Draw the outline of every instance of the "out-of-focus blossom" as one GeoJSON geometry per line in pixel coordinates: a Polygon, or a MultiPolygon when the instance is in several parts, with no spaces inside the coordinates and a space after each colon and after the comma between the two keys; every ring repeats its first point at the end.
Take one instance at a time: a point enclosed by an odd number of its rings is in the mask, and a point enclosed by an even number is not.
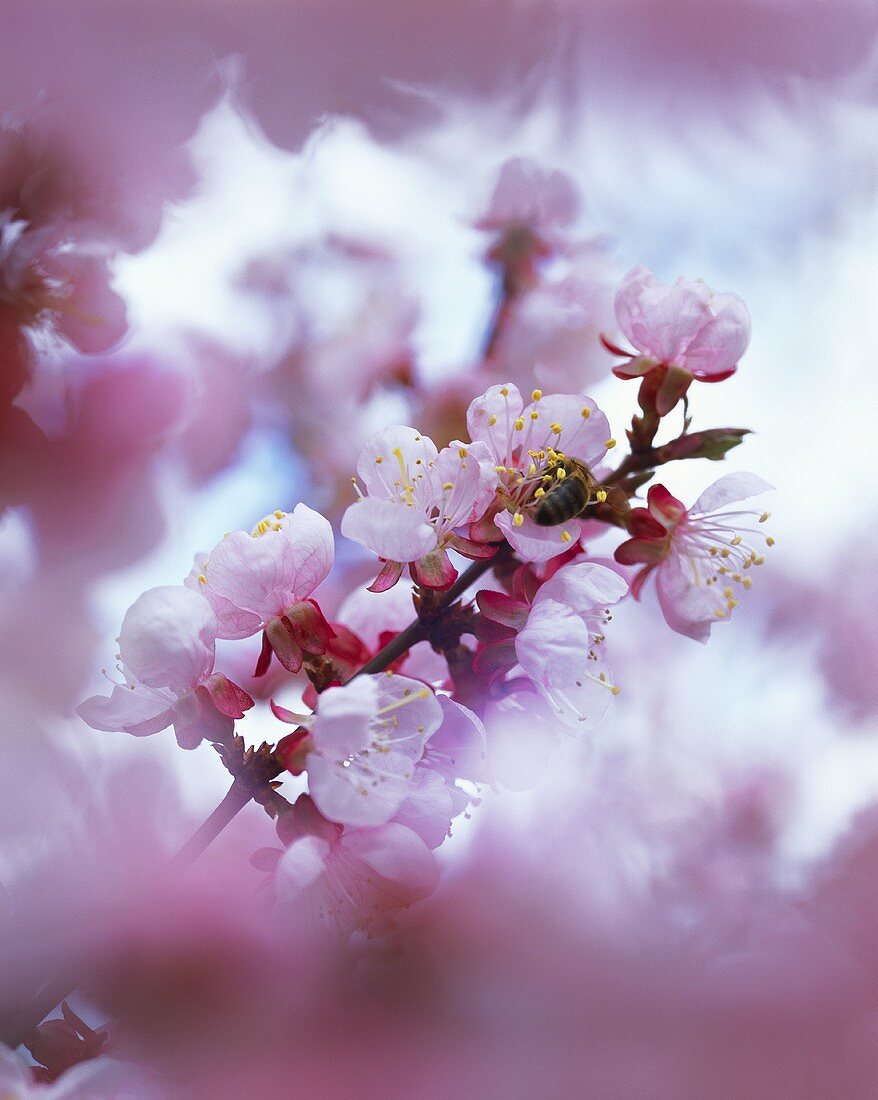
{"type": "Polygon", "coordinates": [[[491,551],[456,534],[457,529],[481,517],[493,497],[497,478],[488,448],[483,444],[454,442],[439,453],[431,440],[410,427],[402,426],[377,431],[363,448],[356,469],[368,492],[347,509],[341,523],[342,534],[371,550],[387,563],[372,588],[379,591],[396,583],[405,563],[409,563],[415,583],[432,588],[446,588],[456,579],[457,573],[446,556],[449,548],[472,557],[490,556],[491,551]]]}
{"type": "Polygon", "coordinates": [[[200,590],[216,612],[219,638],[240,639],[264,629],[264,643],[260,666],[265,672],[273,651],[285,668],[296,673],[301,667],[304,653],[322,654],[332,633],[316,603],[309,598],[330,572],[334,558],[334,544],[331,526],[323,516],[301,503],[289,514],[278,510],[261,520],[250,534],[242,530],[229,533],[186,577],[186,586],[200,590]]]}
{"type": "Polygon", "coordinates": [[[0,1087],[4,1100],[160,1100],[162,1093],[137,1066],[105,1057],[94,1059],[69,1069],[52,1083],[39,1083],[35,1081],[31,1066],[21,1057],[6,1047],[0,1046],[0,1087]]]}
{"type": "Polygon", "coordinates": [[[432,893],[438,880],[438,867],[428,846],[414,830],[395,821],[368,828],[347,828],[324,818],[308,795],[302,795],[280,821],[278,830],[287,847],[275,864],[274,887],[280,905],[306,915],[316,925],[348,935],[358,930],[370,937],[386,930],[395,913],[432,893]]]}
{"type": "Polygon", "coordinates": [[[154,734],[173,724],[179,746],[189,749],[197,747],[203,738],[222,743],[233,733],[234,721],[253,705],[252,698],[221,674],[213,674],[217,620],[208,602],[200,594],[184,587],[164,586],[146,591],[126,613],[119,636],[119,669],[125,681],[114,686],[111,697],[93,696],[77,708],[78,713],[93,728],[112,732],[123,731],[139,736],[154,734]]]}
{"type": "Polygon", "coordinates": [[[51,227],[32,229],[11,210],[0,210],[0,347],[4,360],[0,382],[0,398],[10,399],[16,396],[30,372],[34,355],[31,340],[44,341],[49,337],[59,337],[83,353],[95,354],[107,351],[121,339],[128,327],[124,301],[111,288],[107,261],[104,256],[77,249],[59,228],[51,227]]]}
{"type": "Polygon", "coordinates": [[[525,405],[517,386],[509,384],[491,386],[485,394],[472,402],[466,416],[471,439],[487,445],[494,460],[499,478],[496,513],[490,526],[480,525],[488,536],[497,539],[501,533],[524,561],[535,562],[546,561],[563,553],[580,537],[581,521],[577,519],[551,526],[538,525],[532,513],[546,492],[544,478],[551,482],[560,477],[559,467],[564,458],[577,459],[591,469],[598,467],[612,443],[608,420],[590,397],[574,394],[553,394],[543,397],[541,390],[533,390],[531,403],[525,405]]]}
{"type": "Polygon", "coordinates": [[[661,416],[669,412],[692,379],[717,383],[733,374],[750,340],[750,316],[744,302],[734,293],[716,293],[702,281],[679,278],[673,286],[661,283],[644,265],[631,270],[624,278],[616,294],[616,316],[620,328],[639,354],[633,356],[606,341],[606,346],[615,353],[628,357],[628,361],[613,368],[615,374],[622,378],[640,377],[658,368],[666,368],[669,373],[659,393],[657,407],[661,416]]]}
{"type": "Polygon", "coordinates": [[[542,241],[551,241],[560,229],[565,229],[573,222],[579,212],[579,200],[575,186],[570,178],[561,171],[547,170],[532,160],[520,156],[506,160],[501,169],[488,208],[475,223],[478,229],[506,233],[524,229],[542,241]]]}
{"type": "Polygon", "coordinates": [[[740,601],[735,594],[752,587],[751,567],[761,565],[764,557],[752,544],[753,536],[770,547],[774,540],[751,525],[754,519],[764,523],[769,514],[752,510],[727,511],[727,505],[764,493],[773,487],[755,474],[736,473],[724,476],[707,489],[688,510],[661,485],[653,485],[647,494],[648,507],[635,509],[629,514],[628,528],[633,537],[620,545],[615,552],[616,561],[626,565],[643,565],[632,584],[632,593],[638,598],[649,575],[655,570],[659,603],[669,627],[696,640],[707,642],[712,624],[728,618],[740,601]]]}
{"type": "Polygon", "coordinates": [[[493,372],[525,386],[536,383],[549,392],[577,392],[603,379],[607,373],[606,354],[599,337],[613,325],[613,287],[608,276],[608,263],[605,254],[594,247],[585,247],[575,259],[572,268],[560,278],[542,278],[509,306],[491,351],[490,365],[493,372]]]}

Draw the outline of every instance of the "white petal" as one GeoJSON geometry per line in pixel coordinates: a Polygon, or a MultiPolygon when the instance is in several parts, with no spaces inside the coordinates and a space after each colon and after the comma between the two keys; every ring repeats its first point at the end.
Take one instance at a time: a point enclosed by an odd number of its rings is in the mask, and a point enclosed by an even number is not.
{"type": "Polygon", "coordinates": [[[399,823],[390,823],[380,828],[354,831],[344,834],[340,845],[348,852],[362,861],[384,879],[401,887],[411,895],[411,900],[428,896],[435,888],[438,878],[438,867],[432,854],[422,839],[409,829],[399,823]]]}
{"type": "Polygon", "coordinates": [[[747,499],[773,489],[774,487],[756,474],[744,472],[737,472],[725,475],[716,481],[703,492],[689,510],[691,514],[698,515],[713,512],[729,504],[747,499]]]}
{"type": "Polygon", "coordinates": [[[135,679],[152,688],[168,688],[177,693],[188,690],[212,672],[213,667],[217,621],[210,604],[201,594],[183,586],[162,586],[146,591],[126,613],[119,636],[120,652],[123,664],[135,679]]]}
{"type": "Polygon", "coordinates": [[[351,505],[344,513],[341,524],[341,532],[347,538],[362,545],[376,555],[389,561],[414,562],[436,547],[438,541],[435,529],[428,521],[423,510],[395,501],[364,498],[351,505]]]}
{"type": "Polygon", "coordinates": [[[372,738],[372,730],[379,706],[377,686],[373,678],[368,676],[360,676],[344,686],[332,687],[322,693],[319,699],[317,713],[312,729],[312,736],[316,750],[331,759],[342,759],[368,746],[372,738]]]}

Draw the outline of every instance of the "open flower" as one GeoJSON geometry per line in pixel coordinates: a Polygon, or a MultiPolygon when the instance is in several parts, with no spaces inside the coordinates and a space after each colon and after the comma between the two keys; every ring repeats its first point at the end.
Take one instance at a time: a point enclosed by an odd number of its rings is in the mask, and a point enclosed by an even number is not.
{"type": "Polygon", "coordinates": [[[487,211],[476,222],[476,228],[507,233],[517,229],[526,230],[536,237],[551,240],[558,230],[565,228],[573,222],[579,210],[579,199],[573,181],[561,171],[544,169],[541,165],[527,158],[513,156],[502,165],[487,211]]]}
{"type": "Polygon", "coordinates": [[[278,511],[262,519],[250,534],[242,530],[228,534],[186,579],[186,586],[199,589],[216,612],[219,638],[244,638],[264,629],[263,648],[256,674],[266,672],[273,652],[288,671],[297,672],[301,667],[305,653],[324,654],[332,632],[316,603],[309,598],[330,572],[335,557],[332,530],[325,517],[300,503],[291,514],[278,511]]]}
{"type": "Polygon", "coordinates": [[[539,390],[533,390],[531,402],[526,406],[517,387],[510,383],[490,387],[486,393],[472,402],[467,413],[468,429],[473,440],[486,444],[495,463],[499,481],[491,530],[480,524],[480,537],[504,537],[523,560],[533,562],[546,561],[565,552],[579,539],[582,522],[577,518],[552,526],[538,525],[533,516],[550,483],[562,476],[564,459],[576,459],[593,471],[613,444],[607,419],[591,398],[581,395],[552,394],[544,397],[539,390]]]}
{"type": "Polygon", "coordinates": [[[344,827],[323,817],[310,796],[302,795],[280,821],[277,829],[288,846],[282,854],[263,849],[259,856],[273,855],[275,893],[281,906],[298,911],[315,926],[347,936],[359,931],[370,937],[391,928],[395,914],[432,893],[438,880],[438,865],[429,847],[414,830],[394,820],[371,828],[344,827]]]}
{"type": "Polygon", "coordinates": [[[221,674],[213,674],[217,628],[216,618],[208,602],[198,593],[180,586],[163,586],[145,591],[126,613],[119,636],[119,670],[124,680],[115,684],[110,697],[93,696],[77,707],[77,713],[93,728],[106,731],[123,731],[137,736],[150,735],[173,725],[179,746],[190,749],[198,746],[203,738],[217,742],[228,740],[234,729],[234,719],[243,717],[244,711],[253,706],[253,698],[221,674]]]}
{"type": "Polygon", "coordinates": [[[414,777],[415,765],[422,755],[426,742],[442,723],[443,711],[431,690],[421,683],[393,673],[359,677],[344,686],[331,687],[320,695],[317,713],[302,717],[273,704],[275,716],[310,731],[306,763],[310,792],[318,808],[327,818],[341,824],[372,826],[390,821],[404,801],[414,777]]]}
{"type": "Polygon", "coordinates": [[[619,601],[628,591],[628,585],[619,574],[604,566],[588,562],[566,565],[540,588],[515,639],[514,646],[519,665],[566,725],[578,728],[593,726],[603,717],[618,689],[612,683],[608,668],[598,657],[598,648],[603,643],[606,624],[610,618],[609,607],[619,601]]]}
{"type": "Polygon", "coordinates": [[[407,562],[414,582],[430,588],[444,588],[453,583],[457,575],[446,554],[452,548],[467,556],[486,557],[494,551],[461,537],[456,530],[481,516],[493,498],[496,476],[489,452],[483,445],[454,442],[439,453],[433,442],[412,427],[398,426],[376,432],[367,442],[358,459],[357,472],[367,491],[345,511],[341,525],[342,534],[377,554],[386,564],[371,590],[380,591],[395,584],[407,562]]]}
{"type": "Polygon", "coordinates": [[[655,571],[658,598],[665,619],[673,630],[706,643],[713,623],[728,618],[738,605],[741,592],[752,587],[751,567],[762,564],[763,558],[753,539],[770,547],[774,540],[753,526],[753,519],[763,524],[769,513],[747,510],[724,511],[727,505],[765,492],[773,487],[755,474],[733,473],[719,479],[688,509],[662,485],[651,486],[647,498],[648,506],[630,511],[627,528],[633,537],[616,548],[615,559],[625,565],[644,565],[632,583],[632,591],[638,599],[648,576],[655,571]]]}
{"type": "Polygon", "coordinates": [[[706,382],[721,381],[734,373],[750,339],[750,316],[744,302],[734,293],[717,293],[700,280],[694,281],[681,278],[672,286],[662,283],[643,265],[631,269],[622,281],[616,295],[616,318],[621,329],[636,350],[635,355],[604,340],[609,351],[626,357],[627,361],[614,368],[614,373],[621,378],[639,377],[660,368],[666,375],[657,398],[657,411],[663,416],[675,405],[693,379],[706,382]]]}

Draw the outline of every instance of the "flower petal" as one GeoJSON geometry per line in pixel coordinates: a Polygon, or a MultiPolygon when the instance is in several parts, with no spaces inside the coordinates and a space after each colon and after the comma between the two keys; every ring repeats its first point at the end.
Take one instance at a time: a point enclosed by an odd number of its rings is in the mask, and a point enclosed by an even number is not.
{"type": "Polygon", "coordinates": [[[136,680],[152,688],[168,688],[178,694],[192,688],[213,671],[217,625],[215,614],[207,600],[199,593],[183,586],[161,586],[149,590],[139,597],[125,615],[119,637],[119,650],[124,666],[136,680]]]}

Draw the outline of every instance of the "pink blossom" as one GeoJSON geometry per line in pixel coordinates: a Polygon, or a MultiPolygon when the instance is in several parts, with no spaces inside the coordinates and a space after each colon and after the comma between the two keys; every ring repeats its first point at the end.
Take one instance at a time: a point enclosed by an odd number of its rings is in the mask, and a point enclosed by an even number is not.
{"type": "Polygon", "coordinates": [[[300,503],[291,514],[277,511],[262,519],[250,534],[241,530],[228,534],[186,578],[187,587],[199,589],[216,612],[219,638],[244,638],[264,629],[263,651],[259,668],[266,671],[273,651],[286,669],[295,672],[301,667],[304,653],[323,654],[332,632],[311,595],[329,574],[335,557],[332,529],[323,516],[300,503]]]}
{"type": "Polygon", "coordinates": [[[541,390],[534,390],[531,401],[526,407],[517,386],[509,384],[491,386],[485,394],[472,402],[467,413],[467,422],[471,438],[488,446],[498,472],[497,511],[486,537],[504,537],[523,560],[533,562],[546,561],[568,550],[579,538],[582,522],[576,519],[554,526],[541,526],[534,521],[533,512],[544,492],[543,477],[552,476],[559,461],[565,457],[579,460],[592,469],[596,468],[612,444],[608,420],[590,397],[574,394],[554,394],[543,397],[541,390]]]}
{"type": "Polygon", "coordinates": [[[604,566],[587,562],[566,565],[539,589],[528,612],[526,621],[515,639],[515,652],[521,668],[554,709],[564,724],[577,728],[588,728],[601,720],[618,690],[612,683],[608,668],[598,657],[598,648],[604,640],[604,628],[611,617],[608,608],[627,593],[628,585],[616,572],[604,566]]]}
{"type": "Polygon", "coordinates": [[[145,591],[126,613],[119,636],[119,670],[125,681],[115,684],[110,696],[93,696],[77,707],[77,713],[94,729],[109,731],[124,731],[139,737],[156,733],[173,724],[181,748],[196,748],[203,738],[219,742],[231,737],[235,719],[243,717],[244,711],[254,705],[251,697],[221,674],[213,674],[217,620],[208,602],[200,594],[184,587],[164,586],[145,591]]]}
{"type": "Polygon", "coordinates": [[[438,866],[428,846],[415,831],[396,821],[369,828],[344,827],[323,818],[311,798],[303,794],[282,820],[278,830],[289,845],[277,863],[274,884],[279,904],[305,913],[316,925],[348,935],[358,930],[370,936],[385,931],[395,913],[432,893],[438,879],[438,866]]]}
{"type": "Polygon", "coordinates": [[[512,302],[491,352],[490,364],[499,379],[505,376],[529,386],[535,382],[547,391],[575,392],[604,378],[607,372],[606,355],[599,336],[612,325],[614,288],[608,277],[608,261],[603,253],[592,245],[582,249],[571,270],[560,278],[544,279],[512,302]]]}
{"type": "MultiPolygon", "coordinates": [[[[703,282],[681,278],[672,286],[664,285],[643,265],[634,268],[623,279],[616,296],[616,315],[619,326],[639,354],[614,370],[623,379],[640,376],[660,366],[677,369],[701,381],[720,381],[734,373],[750,339],[750,317],[744,302],[734,293],[716,293],[703,282]]],[[[608,345],[622,355],[627,353],[608,345]]]]}
{"type": "Polygon", "coordinates": [[[311,750],[306,757],[310,793],[321,812],[329,819],[344,825],[373,826],[390,821],[408,794],[417,761],[421,758],[426,742],[442,723],[443,712],[432,691],[421,683],[402,676],[387,673],[360,677],[343,686],[331,687],[320,695],[316,715],[302,718],[275,706],[275,715],[310,729],[311,750]]]}
{"type": "Polygon", "coordinates": [[[374,552],[387,563],[373,589],[379,590],[396,582],[405,563],[409,563],[414,581],[427,587],[445,588],[458,576],[446,556],[451,547],[468,556],[486,556],[485,549],[456,534],[457,529],[481,516],[493,498],[496,476],[488,449],[484,445],[455,442],[439,452],[432,441],[412,427],[398,426],[376,432],[363,447],[356,470],[368,493],[346,509],[341,526],[342,534],[374,552]]]}
{"type": "Polygon", "coordinates": [[[568,176],[557,170],[548,171],[532,160],[516,156],[506,161],[501,168],[488,209],[476,222],[476,228],[500,231],[523,226],[539,236],[551,237],[557,230],[569,226],[578,214],[579,201],[575,186],[568,176]]]}
{"type": "Polygon", "coordinates": [[[59,337],[84,353],[93,354],[106,351],[119,342],[127,328],[125,303],[111,290],[108,263],[103,255],[78,248],[56,227],[32,228],[8,209],[0,211],[0,328],[5,356],[16,355],[16,362],[5,362],[3,370],[21,378],[26,377],[32,351],[22,335],[32,338],[59,337]]]}
{"type": "Polygon", "coordinates": [[[764,558],[753,545],[753,537],[769,546],[775,541],[752,525],[752,518],[764,523],[769,513],[748,510],[726,511],[727,505],[768,491],[773,487],[755,474],[733,473],[717,480],[688,510],[661,485],[653,485],[647,494],[648,507],[631,510],[627,527],[633,537],[616,548],[616,560],[625,565],[643,565],[631,587],[638,598],[649,575],[655,570],[658,599],[666,621],[673,630],[706,643],[713,623],[728,618],[738,605],[740,593],[752,587],[751,567],[761,565],[764,558]]]}

